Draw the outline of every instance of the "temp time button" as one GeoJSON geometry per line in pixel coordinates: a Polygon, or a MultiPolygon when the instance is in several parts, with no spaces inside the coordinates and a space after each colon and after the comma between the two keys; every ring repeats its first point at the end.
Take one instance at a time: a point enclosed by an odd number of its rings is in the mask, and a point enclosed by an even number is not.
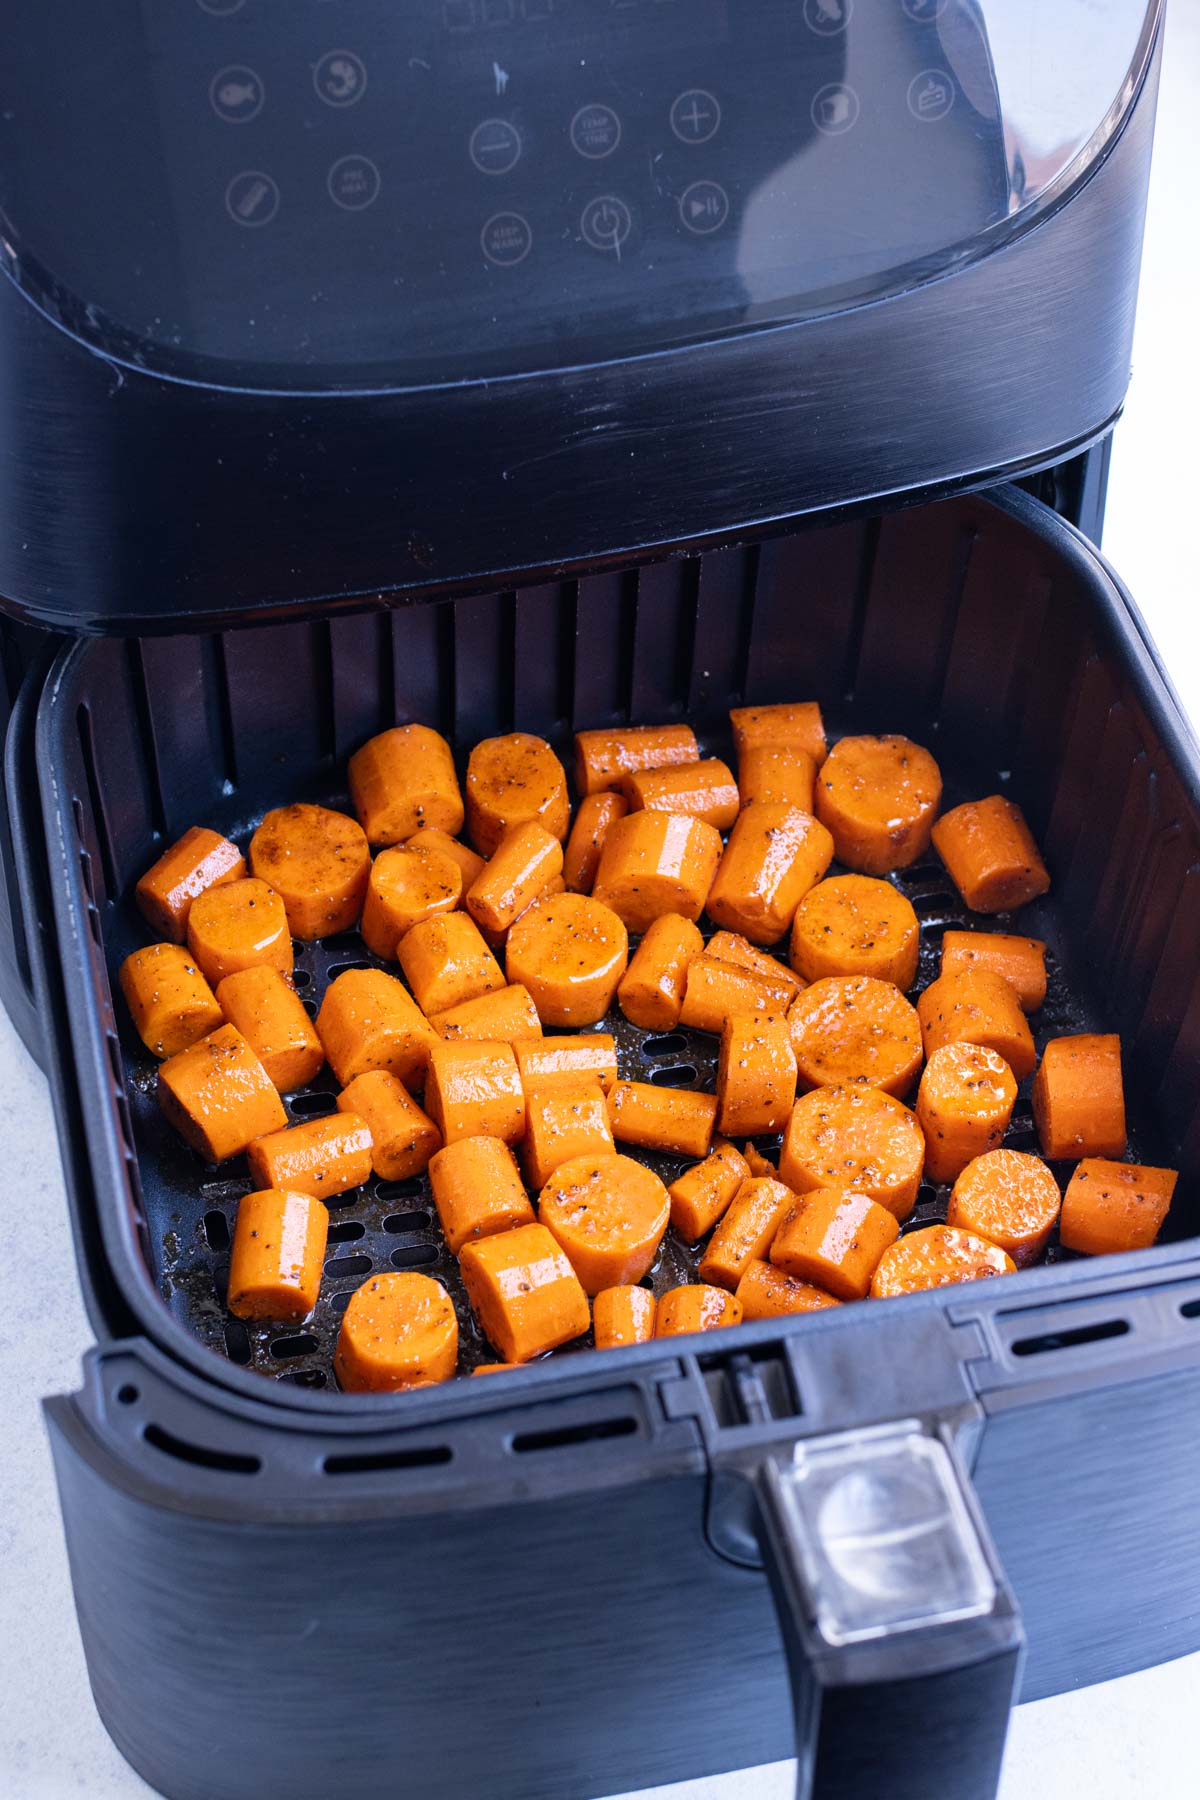
{"type": "Polygon", "coordinates": [[[617,114],[608,106],[598,103],[592,103],[581,107],[573,117],[570,128],[571,142],[576,152],[588,160],[601,160],[614,152],[620,143],[622,132],[621,122],[617,114]]]}
{"type": "Polygon", "coordinates": [[[532,246],[532,231],[528,220],[519,213],[506,211],[494,214],[485,222],[480,235],[481,248],[487,260],[498,266],[514,266],[522,262],[528,255],[532,246]]]}

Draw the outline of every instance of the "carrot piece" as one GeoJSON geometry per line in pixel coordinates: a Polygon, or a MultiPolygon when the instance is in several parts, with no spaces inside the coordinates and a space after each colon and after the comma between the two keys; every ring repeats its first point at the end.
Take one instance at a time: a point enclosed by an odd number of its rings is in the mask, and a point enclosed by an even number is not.
{"type": "Polygon", "coordinates": [[[294,965],[292,939],[284,904],[278,894],[260,879],[248,877],[207,888],[194,899],[188,916],[187,945],[207,980],[214,987],[227,975],[265,963],[290,976],[294,965]]]}
{"type": "Polygon", "coordinates": [[[146,1047],[158,1058],[170,1057],[219,1027],[224,1021],[222,1009],[190,952],[181,945],[169,942],[152,945],[134,952],[123,961],[118,979],[136,1029],[146,1047]]]}
{"type": "Polygon", "coordinates": [[[523,1085],[526,1090],[560,1081],[572,1082],[581,1077],[593,1076],[607,1094],[618,1079],[615,1039],[609,1034],[600,1033],[546,1038],[539,1043],[521,1042],[514,1046],[523,1085]]]}
{"type": "Polygon", "coordinates": [[[489,1362],[477,1364],[471,1372],[471,1377],[502,1372],[510,1372],[521,1365],[510,1364],[505,1362],[489,1362]]]}
{"type": "Polygon", "coordinates": [[[607,1103],[614,1138],[644,1148],[699,1158],[705,1157],[709,1151],[717,1108],[716,1096],[689,1090],[659,1087],[651,1083],[618,1081],[609,1094],[607,1103]]]}
{"type": "Polygon", "coordinates": [[[653,1292],[636,1285],[623,1284],[601,1290],[595,1297],[593,1305],[593,1330],[596,1349],[602,1349],[648,1341],[655,1336],[656,1302],[653,1292]]]}
{"type": "Polygon", "coordinates": [[[740,754],[738,764],[738,786],[741,805],[763,802],[779,803],[812,814],[814,807],[817,766],[811,754],[799,748],[760,744],[751,746],[740,754]]]}
{"type": "Polygon", "coordinates": [[[507,1363],[522,1363],[587,1332],[590,1322],[588,1299],[570,1263],[546,1226],[534,1222],[463,1245],[460,1264],[468,1297],[485,1335],[507,1363]]]}
{"type": "Polygon", "coordinates": [[[817,1189],[841,1187],[865,1194],[903,1221],[916,1203],[927,1148],[915,1115],[891,1095],[870,1087],[818,1088],[797,1101],[784,1134],[779,1171],[781,1179],[798,1197],[817,1189]]]}
{"type": "Polygon", "coordinates": [[[746,970],[770,985],[773,993],[778,991],[780,1004],[786,1007],[806,983],[776,956],[758,948],[742,935],[728,930],[717,930],[705,945],[705,955],[746,970]]]}
{"type": "Polygon", "coordinates": [[[767,1176],[773,1178],[778,1177],[779,1171],[777,1165],[773,1163],[759,1151],[752,1141],[747,1140],[743,1146],[742,1154],[752,1177],[767,1176]]]}
{"type": "Polygon", "coordinates": [[[139,908],[153,929],[165,940],[183,945],[191,906],[197,895],[215,885],[243,878],[246,872],[244,859],[234,843],[208,828],[192,826],[164,852],[138,882],[134,893],[139,908]]]}
{"type": "Polygon", "coordinates": [[[819,766],[826,758],[826,735],[819,704],[815,702],[800,702],[731,708],[730,717],[736,750],[740,759],[749,750],[760,748],[795,750],[803,751],[819,766]]]}
{"type": "Polygon", "coordinates": [[[718,1102],[717,1129],[732,1136],[780,1131],[789,1119],[796,1092],[796,1061],[784,1012],[761,1011],[729,1017],[722,1031],[716,1087],[718,1102]]]}
{"type": "Polygon", "coordinates": [[[460,872],[462,893],[466,892],[485,866],[485,859],[468,846],[436,826],[424,826],[404,841],[404,848],[419,852],[436,852],[453,860],[460,872]]]}
{"type": "Polygon", "coordinates": [[[717,1225],[697,1268],[701,1280],[734,1291],[752,1260],[765,1258],[784,1217],[795,1203],[795,1195],[781,1181],[768,1177],[752,1177],[741,1185],[717,1225]]]}
{"type": "Polygon", "coordinates": [[[1048,892],[1051,880],[1032,834],[1018,805],[997,794],[980,801],[965,803],[944,814],[933,829],[933,843],[967,906],[973,911],[988,914],[1011,911],[1048,892]]]}
{"type": "Polygon", "coordinates": [[[527,1180],[534,1188],[542,1189],[562,1164],[580,1156],[616,1153],[603,1090],[597,1080],[589,1079],[573,1083],[562,1081],[528,1091],[526,1098],[526,1132],[522,1147],[522,1157],[527,1180]]]}
{"type": "Polygon", "coordinates": [[[395,960],[399,941],[415,924],[455,909],[462,899],[462,877],[456,860],[434,849],[415,850],[401,845],[383,849],[372,864],[359,930],[369,950],[381,959],[395,960]]]}
{"type": "Polygon", "coordinates": [[[518,826],[536,822],[561,844],[568,834],[569,808],[565,770],[547,741],[525,732],[514,732],[479,741],[469,755],[466,782],[467,827],[472,843],[484,856],[492,856],[505,836],[518,826]]]}
{"type": "Polygon", "coordinates": [[[575,736],[575,783],[577,792],[582,796],[617,787],[624,776],[643,770],[690,764],[699,760],[699,749],[692,727],[668,725],[580,731],[575,736]]]}
{"type": "Polygon", "coordinates": [[[627,813],[629,805],[624,795],[614,791],[605,791],[584,796],[579,805],[565,849],[563,870],[566,890],[587,895],[591,892],[599,865],[608,828],[614,821],[627,813]]]}
{"type": "Polygon", "coordinates": [[[473,920],[463,912],[453,912],[427,919],[412,927],[396,949],[401,968],[421,1010],[428,1016],[440,1013],[506,985],[504,975],[473,920]]]}
{"type": "Polygon", "coordinates": [[[834,1296],[762,1259],[755,1259],[748,1264],[735,1291],[742,1308],[743,1321],[749,1321],[823,1310],[842,1304],[834,1296]]]}
{"type": "Polygon", "coordinates": [[[1007,979],[1017,993],[1022,1008],[1027,1014],[1039,1010],[1045,1000],[1047,984],[1045,961],[1046,945],[1042,940],[1017,935],[947,930],[942,938],[941,974],[957,974],[980,968],[1007,979]]]}
{"type": "Polygon", "coordinates": [[[491,1135],[510,1143],[520,1140],[525,1128],[525,1099],[513,1049],[509,1043],[464,1039],[433,1042],[424,1103],[447,1145],[464,1136],[491,1135]]]}
{"type": "Polygon", "coordinates": [[[727,1019],[738,1014],[788,1006],[793,996],[784,983],[765,980],[751,970],[704,954],[689,963],[679,1022],[686,1026],[716,1034],[722,1031],[727,1019]]]}
{"type": "Polygon", "coordinates": [[[1080,1161],[1065,1191],[1060,1222],[1060,1241],[1067,1249],[1092,1255],[1148,1248],[1155,1240],[1169,1209],[1178,1177],[1174,1169],[1135,1165],[1089,1156],[1080,1161]]]}
{"type": "Polygon", "coordinates": [[[663,1183],[650,1169],[626,1156],[609,1153],[579,1156],[562,1164],[541,1191],[538,1203],[539,1217],[568,1258],[587,1295],[594,1295],[606,1287],[637,1283],[650,1269],[669,1222],[669,1200],[663,1183]]]}
{"type": "Polygon", "coordinates": [[[227,1296],[228,1311],[242,1319],[299,1321],[311,1314],[319,1296],[329,1221],[327,1207],[307,1194],[266,1189],[247,1194],[239,1201],[232,1240],[227,1296]]]}
{"type": "Polygon", "coordinates": [[[620,786],[632,811],[654,810],[700,818],[719,830],[727,830],[737,817],[740,801],[738,787],[728,766],[717,758],[666,769],[644,770],[624,777],[620,786]]]}
{"type": "Polygon", "coordinates": [[[740,813],[730,834],[707,899],[707,911],[714,922],[740,932],[755,945],[774,943],[788,928],[802,898],[825,873],[833,854],[833,840],[825,827],[809,814],[776,802],[754,802],[740,813]]]}
{"type": "Polygon", "coordinates": [[[1017,1082],[1010,1068],[997,1051],[966,1042],[946,1044],[934,1051],[923,1072],[916,1101],[916,1114],[926,1141],[926,1173],[933,1182],[953,1181],[976,1158],[998,1148],[1008,1126],[1017,1095],[1017,1082]]]}
{"type": "Polygon", "coordinates": [[[523,1185],[512,1150],[496,1136],[462,1137],[439,1150],[428,1164],[431,1187],[442,1229],[452,1253],[458,1255],[465,1243],[534,1222],[534,1212],[523,1185]]]}
{"type": "Polygon", "coordinates": [[[268,811],[249,842],[249,863],[252,874],[271,885],[282,898],[292,936],[306,942],[351,929],[359,919],[371,869],[371,857],[365,834],[354,818],[320,806],[300,803],[268,811]]]}
{"type": "Polygon", "coordinates": [[[706,1159],[687,1170],[668,1187],[671,1223],[684,1242],[694,1243],[712,1229],[753,1172],[748,1161],[731,1143],[715,1139],[712,1153],[706,1159]]]}
{"type": "Polygon", "coordinates": [[[513,984],[430,1016],[429,1024],[443,1038],[472,1038],[511,1043],[540,1040],[544,1034],[531,995],[523,985],[513,984]]]}
{"type": "Polygon", "coordinates": [[[897,1237],[900,1229],[895,1215],[865,1194],[837,1188],[815,1189],[793,1206],[782,1221],[770,1249],[770,1261],[785,1272],[817,1286],[840,1300],[865,1299],[880,1258],[897,1237]]]}
{"type": "Polygon", "coordinates": [[[660,1031],[669,1030],[678,1025],[689,964],[704,951],[703,939],[696,924],[673,914],[663,914],[650,924],[617,988],[618,1004],[625,1017],[643,1029],[660,1031]]]}
{"type": "Polygon", "coordinates": [[[433,826],[455,837],[464,823],[464,809],[450,746],[440,734],[428,727],[416,724],[392,728],[371,739],[348,760],[349,787],[356,812],[371,845],[390,845],[402,842],[424,826],[433,826]]]}
{"type": "Polygon", "coordinates": [[[1047,1045],[1033,1084],[1031,1101],[1043,1154],[1053,1160],[1093,1157],[1122,1158],[1127,1140],[1119,1035],[1085,1034],[1053,1039],[1047,1045]]]}
{"type": "Polygon", "coordinates": [[[288,978],[276,968],[263,965],[228,975],[218,985],[216,998],[225,1019],[242,1033],[276,1088],[283,1093],[293,1092],[314,1079],[324,1065],[325,1055],[313,1024],[288,978]]]}
{"type": "Polygon", "coordinates": [[[689,1335],[737,1325],[742,1322],[742,1306],[734,1295],[719,1288],[704,1284],[689,1284],[667,1291],[658,1302],[654,1337],[659,1338],[680,1335],[689,1335]]]}
{"type": "MultiPolygon", "coordinates": [[[[480,933],[489,948],[498,956],[506,949],[512,926],[498,929],[480,923],[479,927],[480,933]]],[[[562,895],[566,892],[566,884],[561,874],[551,878],[545,885],[523,909],[520,918],[535,905],[562,895]]]]}
{"type": "Polygon", "coordinates": [[[955,1226],[935,1225],[909,1233],[884,1252],[871,1279],[870,1294],[874,1299],[894,1297],[927,1289],[977,1280],[1015,1272],[1016,1265],[1004,1250],[984,1238],[955,1226]]]}
{"type": "Polygon", "coordinates": [[[1040,1157],[1002,1148],[975,1157],[955,1180],[947,1212],[947,1224],[975,1233],[1007,1252],[1018,1269],[1032,1263],[1042,1252],[1060,1212],[1061,1198],[1056,1180],[1040,1157]]]}
{"type": "Polygon", "coordinates": [[[490,860],[465,897],[465,907],[481,928],[505,932],[562,871],[563,853],[560,841],[535,820],[513,826],[494,847],[490,860]]]}
{"type": "Polygon", "coordinates": [[[441,1148],[442,1139],[438,1128],[395,1076],[384,1070],[372,1070],[355,1077],[337,1097],[337,1111],[356,1115],[364,1121],[371,1135],[371,1163],[375,1174],[385,1181],[403,1181],[424,1171],[434,1153],[441,1148]]]}
{"type": "Polygon", "coordinates": [[[918,997],[917,1010],[927,1058],[945,1044],[965,1042],[996,1051],[1008,1064],[1019,1083],[1032,1073],[1036,1065],[1036,1054],[1031,1031],[1015,990],[1006,979],[981,968],[964,973],[940,976],[918,997]]]}
{"type": "Polygon", "coordinates": [[[915,981],[920,943],[919,920],[909,900],[888,882],[873,877],[853,874],[824,880],[813,887],[800,903],[793,919],[789,955],[793,968],[808,983],[837,975],[873,977],[907,991],[915,981]]]}
{"type": "Polygon", "coordinates": [[[900,1098],[911,1088],[923,1064],[922,1035],[917,1012],[894,985],[869,977],[831,977],[820,980],[800,994],[789,1011],[788,1024],[797,1060],[799,1085],[803,1088],[857,1084],[879,1088],[900,1098]]]}
{"type": "Polygon", "coordinates": [[[816,788],[816,813],[833,834],[838,860],[854,871],[877,877],[910,866],[928,851],[942,793],[941,771],[930,753],[904,736],[851,736],[840,741],[820,768],[816,788]]]}
{"type": "Polygon", "coordinates": [[[593,897],[611,908],[633,933],[645,932],[656,917],[672,911],[695,923],[703,909],[721,856],[721,834],[703,820],[654,811],[632,812],[610,824],[593,888],[593,897]]]}
{"type": "Polygon", "coordinates": [[[628,933],[620,918],[597,898],[566,893],[537,901],[516,921],[509,935],[505,962],[509,980],[527,987],[543,1024],[561,1026],[593,1024],[605,1016],[628,963],[628,933]]]}
{"type": "Polygon", "coordinates": [[[316,1030],[327,1059],[339,1083],[344,1086],[368,1070],[383,1069],[396,1076],[407,1088],[422,1087],[436,1036],[399,980],[381,971],[351,969],[336,977],[327,988],[316,1021],[316,1030]]]}
{"type": "Polygon", "coordinates": [[[163,1113],[188,1144],[209,1162],[219,1163],[242,1153],[255,1138],[286,1125],[287,1117],[277,1091],[241,1033],[228,1024],[164,1061],[158,1070],[157,1095],[163,1113]]]}
{"type": "Polygon", "coordinates": [[[333,1367],[344,1392],[400,1391],[449,1379],[456,1371],[458,1359],[458,1325],[453,1303],[441,1283],[413,1271],[372,1275],[354,1292],[342,1317],[333,1367]]]}
{"type": "Polygon", "coordinates": [[[372,1172],[372,1140],[369,1126],[357,1113],[337,1112],[259,1136],[248,1146],[247,1153],[251,1174],[260,1186],[304,1193],[321,1200],[355,1189],[369,1180],[372,1172]]]}

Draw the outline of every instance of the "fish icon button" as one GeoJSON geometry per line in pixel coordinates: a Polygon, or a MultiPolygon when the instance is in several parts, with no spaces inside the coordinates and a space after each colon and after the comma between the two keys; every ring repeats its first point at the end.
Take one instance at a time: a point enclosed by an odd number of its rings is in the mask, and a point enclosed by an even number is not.
{"type": "Polygon", "coordinates": [[[255,70],[243,65],[230,65],[213,76],[209,86],[209,99],[213,112],[225,123],[238,124],[250,122],[261,112],[265,98],[264,85],[255,70]]]}

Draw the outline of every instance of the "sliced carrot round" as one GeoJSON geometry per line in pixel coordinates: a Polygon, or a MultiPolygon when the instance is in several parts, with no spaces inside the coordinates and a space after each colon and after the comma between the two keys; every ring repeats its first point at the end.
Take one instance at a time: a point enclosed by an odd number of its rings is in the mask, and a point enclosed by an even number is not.
{"type": "Polygon", "coordinates": [[[816,814],[833,835],[838,860],[855,871],[878,876],[910,865],[928,851],[942,793],[941,773],[931,753],[903,736],[860,736],[841,739],[821,767],[816,788],[816,814]]]}
{"type": "Polygon", "coordinates": [[[798,1196],[820,1188],[843,1187],[863,1193],[903,1220],[916,1203],[925,1155],[925,1142],[916,1118],[901,1102],[880,1090],[862,1087],[818,1088],[797,1101],[784,1134],[779,1170],[780,1179],[798,1196]]]}
{"type": "Polygon", "coordinates": [[[798,1277],[787,1273],[766,1260],[757,1259],[750,1262],[736,1288],[736,1297],[742,1305],[743,1319],[748,1321],[823,1310],[842,1304],[834,1296],[798,1277]]]}
{"type": "Polygon", "coordinates": [[[359,919],[372,867],[366,834],[355,818],[312,804],[295,804],[267,812],[248,846],[251,873],[271,885],[282,898],[293,937],[309,941],[351,929],[359,919]]]}
{"type": "Polygon", "coordinates": [[[738,1324],[742,1318],[742,1305],[734,1295],[721,1289],[703,1284],[690,1284],[667,1291],[658,1302],[655,1330],[655,1338],[704,1332],[738,1324]]]}
{"type": "Polygon", "coordinates": [[[1015,1263],[1002,1249],[974,1233],[949,1226],[935,1225],[907,1234],[885,1251],[876,1268],[870,1287],[871,1298],[894,1297],[924,1289],[970,1281],[1015,1272],[1015,1263]]]}
{"type": "Polygon", "coordinates": [[[1035,1070],[1036,1055],[1032,1033],[1015,989],[1006,979],[980,967],[959,973],[941,975],[925,989],[918,999],[917,1009],[926,1056],[947,1043],[967,1042],[995,1050],[1008,1064],[1019,1083],[1035,1070]]]}
{"type": "Polygon", "coordinates": [[[886,981],[905,991],[915,980],[920,941],[918,918],[909,900],[887,881],[860,875],[846,875],[823,880],[802,899],[793,920],[789,959],[794,970],[808,983],[832,976],[867,976],[886,981]]]}
{"type": "Polygon", "coordinates": [[[334,1364],[341,1387],[350,1392],[393,1391],[448,1379],[456,1371],[458,1352],[458,1324],[452,1300],[439,1282],[416,1272],[374,1274],[353,1295],[342,1318],[334,1364]]]}
{"type": "Polygon", "coordinates": [[[506,948],[507,981],[526,987],[544,1025],[571,1026],[594,1024],[606,1014],[628,961],[628,933],[623,923],[609,907],[589,896],[565,893],[534,902],[512,926],[506,948]]]}
{"type": "Polygon", "coordinates": [[[254,876],[211,886],[194,899],[188,916],[187,945],[205,977],[213,988],[228,975],[259,965],[273,966],[286,975],[292,974],[294,959],[291,931],[282,898],[265,882],[254,876]]]}
{"type": "Polygon", "coordinates": [[[832,977],[819,980],[798,995],[787,1016],[801,1088],[858,1084],[878,1088],[897,1096],[905,1095],[915,1081],[923,1061],[922,1036],[917,1012],[893,984],[870,977],[832,977]]]}
{"type": "Polygon", "coordinates": [[[1001,1143],[1017,1097],[1017,1083],[1009,1066],[997,1051],[967,1042],[943,1045],[933,1052],[922,1074],[915,1110],[926,1141],[926,1173],[933,1182],[954,1181],[971,1160],[997,1148],[1001,1143]]]}
{"type": "Polygon", "coordinates": [[[1018,1267],[1026,1266],[1040,1255],[1059,1214],[1061,1198],[1056,1181],[1044,1162],[1035,1155],[1002,1148],[978,1156],[965,1167],[955,1182],[947,1213],[947,1223],[980,1235],[1007,1252],[1018,1267]]]}
{"type": "Polygon", "coordinates": [[[441,850],[398,847],[382,849],[372,865],[360,925],[361,934],[369,949],[379,958],[395,960],[398,942],[412,927],[423,920],[456,909],[462,896],[462,875],[457,862],[441,850]]]}
{"type": "Polygon", "coordinates": [[[669,1221],[669,1197],[662,1181],[647,1167],[625,1156],[599,1154],[573,1158],[560,1166],[539,1196],[539,1216],[567,1257],[587,1294],[594,1295],[607,1287],[636,1284],[648,1272],[669,1221]]]}
{"type": "Polygon", "coordinates": [[[565,770],[547,741],[523,731],[480,740],[470,752],[466,781],[467,831],[476,850],[490,857],[506,833],[519,824],[537,822],[560,842],[566,838],[569,821],[569,806],[565,770]]]}

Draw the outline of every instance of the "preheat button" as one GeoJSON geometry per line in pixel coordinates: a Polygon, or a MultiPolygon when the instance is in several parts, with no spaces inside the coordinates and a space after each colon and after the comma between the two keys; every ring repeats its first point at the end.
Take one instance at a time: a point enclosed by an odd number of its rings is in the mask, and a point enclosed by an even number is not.
{"type": "Polygon", "coordinates": [[[721,121],[721,108],[715,96],[707,90],[693,89],[681,92],[672,104],[669,117],[672,131],[681,142],[691,145],[701,144],[711,139],[719,129],[721,121]]]}
{"type": "Polygon", "coordinates": [[[512,266],[521,263],[529,253],[532,245],[532,232],[528,221],[520,214],[513,212],[500,212],[489,218],[483,227],[480,236],[481,249],[489,261],[499,266],[512,266]]]}
{"type": "Polygon", "coordinates": [[[603,195],[595,198],[584,207],[580,221],[580,229],[585,242],[595,250],[618,253],[629,235],[632,223],[629,207],[617,196],[603,195]]]}
{"type": "Polygon", "coordinates": [[[360,154],[349,154],[333,162],[327,178],[327,190],[334,203],[344,210],[362,210],[371,205],[378,196],[381,184],[379,170],[372,160],[360,154]]]}
{"type": "Polygon", "coordinates": [[[473,163],[480,172],[490,175],[502,175],[508,173],[520,159],[522,148],[521,140],[516,128],[503,118],[486,119],[474,129],[469,142],[469,152],[473,163]]]}
{"type": "Polygon", "coordinates": [[[698,235],[707,235],[718,230],[725,223],[729,213],[729,200],[726,191],[716,181],[702,180],[690,185],[679,198],[679,209],[682,222],[688,230],[698,235]]]}
{"type": "Polygon", "coordinates": [[[599,160],[608,156],[618,147],[621,137],[621,122],[615,112],[606,105],[596,103],[582,106],[571,121],[570,134],[572,145],[580,155],[590,160],[599,160]]]}

